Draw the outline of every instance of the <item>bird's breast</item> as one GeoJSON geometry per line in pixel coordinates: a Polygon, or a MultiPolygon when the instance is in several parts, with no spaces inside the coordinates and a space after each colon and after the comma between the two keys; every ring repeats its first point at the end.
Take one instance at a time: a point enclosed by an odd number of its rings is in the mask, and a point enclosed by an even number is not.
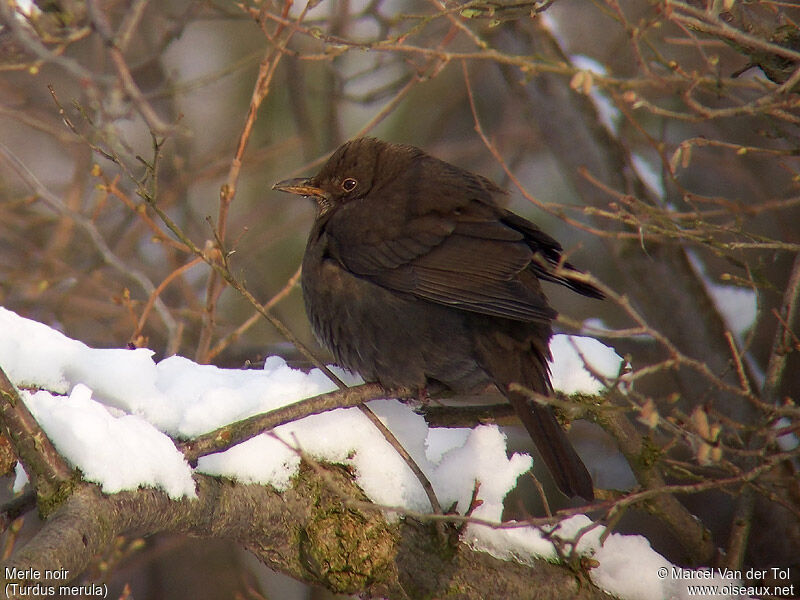
{"type": "Polygon", "coordinates": [[[487,378],[472,355],[469,325],[461,312],[421,300],[411,295],[391,291],[349,272],[335,260],[325,256],[324,247],[309,245],[304,258],[301,281],[305,306],[314,334],[321,343],[330,350],[338,364],[361,375],[366,381],[378,381],[387,387],[424,387],[434,380],[456,390],[470,390],[485,385],[487,378]]]}

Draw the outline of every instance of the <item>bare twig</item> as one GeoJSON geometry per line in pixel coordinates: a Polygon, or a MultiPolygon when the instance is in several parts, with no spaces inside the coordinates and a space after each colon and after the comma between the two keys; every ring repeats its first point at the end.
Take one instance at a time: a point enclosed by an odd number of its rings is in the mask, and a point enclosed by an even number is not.
{"type": "Polygon", "coordinates": [[[222,451],[276,427],[309,416],[341,408],[353,407],[374,399],[390,397],[407,397],[415,394],[410,390],[401,390],[389,391],[377,384],[364,384],[364,385],[337,390],[300,401],[296,403],[225,426],[208,433],[183,442],[175,442],[178,448],[190,462],[196,462],[197,458],[222,451]]]}
{"type": "MultiPolygon", "coordinates": [[[[235,153],[231,163],[226,181],[220,192],[220,201],[215,233],[218,240],[224,245],[226,237],[229,208],[235,196],[244,154],[257,117],[259,108],[270,91],[270,85],[276,69],[283,55],[282,49],[288,44],[293,33],[291,29],[280,45],[268,51],[261,63],[243,128],[240,134],[235,153]]],[[[209,275],[206,291],[206,304],[203,323],[196,353],[196,357],[199,362],[207,362],[215,327],[215,316],[218,299],[224,288],[217,272],[212,271],[209,275]]],[[[306,4],[297,19],[298,24],[304,18],[310,4],[306,4]]],[[[283,17],[287,15],[292,2],[288,0],[283,5],[283,17]]],[[[276,39],[284,29],[285,25],[279,24],[274,35],[276,39]]],[[[228,250],[222,246],[219,250],[224,253],[228,250]]]]}
{"type": "Polygon", "coordinates": [[[762,392],[765,401],[776,403],[784,375],[787,359],[792,345],[791,341],[793,336],[796,340],[796,334],[791,333],[800,311],[800,253],[795,258],[790,277],[785,289],[782,305],[779,311],[779,322],[771,350],[762,392]]]}
{"type": "MultiPolygon", "coordinates": [[[[49,191],[16,155],[8,148],[0,142],[0,155],[6,160],[21,179],[52,209],[59,214],[68,216],[86,233],[100,255],[107,264],[126,277],[137,283],[148,296],[154,295],[156,287],[143,272],[127,265],[113,252],[93,222],[80,213],[72,210],[63,203],[61,199],[49,191]]],[[[177,329],[177,324],[166,305],[157,297],[154,304],[159,315],[171,336],[177,329]]]]}

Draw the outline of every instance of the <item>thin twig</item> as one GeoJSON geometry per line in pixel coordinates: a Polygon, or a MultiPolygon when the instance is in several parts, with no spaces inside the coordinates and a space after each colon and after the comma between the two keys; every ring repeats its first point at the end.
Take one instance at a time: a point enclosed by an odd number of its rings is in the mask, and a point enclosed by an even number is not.
{"type": "Polygon", "coordinates": [[[199,457],[223,451],[278,426],[313,415],[338,409],[356,406],[370,400],[389,397],[409,397],[415,394],[410,390],[387,390],[378,384],[372,383],[333,391],[299,401],[295,403],[230,424],[189,440],[175,443],[177,447],[190,463],[195,463],[199,457]]]}
{"type": "Polygon", "coordinates": [[[187,263],[173,270],[159,285],[148,298],[143,308],[135,330],[131,335],[130,340],[133,341],[139,338],[149,316],[149,314],[155,302],[160,295],[173,280],[182,275],[194,266],[203,262],[201,258],[196,257],[187,263]]]}
{"type": "MultiPolygon", "coordinates": [[[[28,490],[11,499],[0,507],[0,533],[5,532],[14,520],[35,509],[37,500],[36,493],[32,490],[28,490]]],[[[1,561],[5,557],[0,557],[1,561]]]]}
{"type": "MultiPolygon", "coordinates": [[[[100,255],[107,264],[126,277],[137,283],[148,296],[152,295],[157,288],[143,272],[125,264],[112,250],[92,221],[80,213],[73,210],[66,206],[61,199],[47,189],[27,167],[8,147],[0,142],[0,156],[4,157],[21,179],[52,209],[59,214],[69,217],[87,234],[100,255]]],[[[155,302],[155,307],[171,338],[177,329],[177,323],[161,299],[157,298],[155,302]]]]}
{"type": "Polygon", "coordinates": [[[800,309],[800,253],[795,258],[789,279],[786,286],[782,303],[779,312],[779,323],[772,346],[763,386],[762,396],[767,402],[776,403],[779,395],[791,346],[791,337],[796,336],[792,331],[793,325],[797,320],[800,309]]]}
{"type": "Polygon", "coordinates": [[[426,494],[431,505],[432,509],[435,514],[442,514],[443,512],[434,491],[433,487],[428,478],[395,436],[383,423],[371,409],[363,403],[358,406],[361,411],[373,424],[382,434],[387,441],[403,459],[420,482],[426,494]]]}
{"type": "MultiPolygon", "coordinates": [[[[235,196],[244,156],[258,113],[259,108],[269,93],[272,79],[279,62],[283,55],[280,48],[285,48],[295,31],[291,29],[280,46],[269,50],[260,64],[258,75],[255,82],[246,119],[238,140],[235,153],[231,162],[226,182],[220,190],[220,202],[214,235],[221,243],[219,250],[223,253],[228,252],[224,246],[226,238],[229,208],[235,196]]],[[[217,272],[213,271],[209,274],[206,290],[206,303],[203,322],[196,352],[196,359],[200,362],[208,362],[212,339],[215,328],[215,317],[218,301],[224,287],[217,272]]],[[[291,0],[285,0],[282,15],[287,16],[292,3],[291,0]]],[[[301,23],[309,7],[307,3],[296,20],[301,23]]],[[[275,36],[279,36],[285,26],[280,24],[276,28],[275,36]]]]}
{"type": "MultiPolygon", "coordinates": [[[[214,347],[209,350],[209,361],[215,358],[230,345],[234,343],[249,329],[262,318],[261,312],[256,311],[232,332],[220,340],[214,347]]],[[[270,300],[263,304],[262,309],[268,311],[272,309],[275,305],[288,296],[291,291],[296,287],[300,278],[302,268],[300,265],[286,283],[270,300]]]]}

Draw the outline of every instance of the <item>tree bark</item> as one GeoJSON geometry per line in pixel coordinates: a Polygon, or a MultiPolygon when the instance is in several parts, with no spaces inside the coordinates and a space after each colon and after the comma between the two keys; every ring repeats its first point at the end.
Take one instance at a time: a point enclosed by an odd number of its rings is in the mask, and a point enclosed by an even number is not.
{"type": "MultiPolygon", "coordinates": [[[[463,599],[509,598],[538,599],[570,597],[579,599],[608,598],[607,594],[566,568],[539,559],[530,565],[500,560],[456,540],[455,531],[451,543],[443,543],[432,524],[407,517],[389,523],[381,510],[364,509],[368,503],[345,467],[304,464],[292,487],[282,493],[266,486],[242,484],[196,474],[198,499],[171,500],[162,492],[151,488],[105,496],[93,484],[82,484],[50,517],[39,533],[3,565],[4,576],[11,569],[40,571],[66,569],[72,580],[119,535],[146,535],[163,532],[234,540],[250,550],[267,566],[304,582],[323,586],[335,592],[396,599],[446,598],[463,599]]],[[[4,588],[8,583],[36,583],[34,579],[21,577],[1,582],[4,588]]]]}

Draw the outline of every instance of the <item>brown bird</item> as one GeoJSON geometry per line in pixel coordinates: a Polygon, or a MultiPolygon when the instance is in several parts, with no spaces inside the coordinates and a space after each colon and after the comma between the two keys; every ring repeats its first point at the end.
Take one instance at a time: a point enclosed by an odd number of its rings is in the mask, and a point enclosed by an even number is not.
{"type": "Polygon", "coordinates": [[[512,382],[546,395],[552,392],[548,367],[551,324],[556,315],[542,291],[540,280],[556,282],[586,296],[602,298],[601,292],[571,275],[581,273],[561,258],[562,246],[532,223],[497,204],[504,192],[490,180],[430,156],[418,148],[365,138],[350,141],[338,148],[315,177],[278,182],[272,189],[313,197],[319,209],[302,262],[302,287],[306,310],[314,332],[340,365],[388,388],[442,386],[457,392],[476,391],[493,382],[508,399],[539,449],[559,488],[567,495],[594,499],[592,479],[558,423],[551,407],[535,403],[523,394],[508,390],[512,382]]]}

